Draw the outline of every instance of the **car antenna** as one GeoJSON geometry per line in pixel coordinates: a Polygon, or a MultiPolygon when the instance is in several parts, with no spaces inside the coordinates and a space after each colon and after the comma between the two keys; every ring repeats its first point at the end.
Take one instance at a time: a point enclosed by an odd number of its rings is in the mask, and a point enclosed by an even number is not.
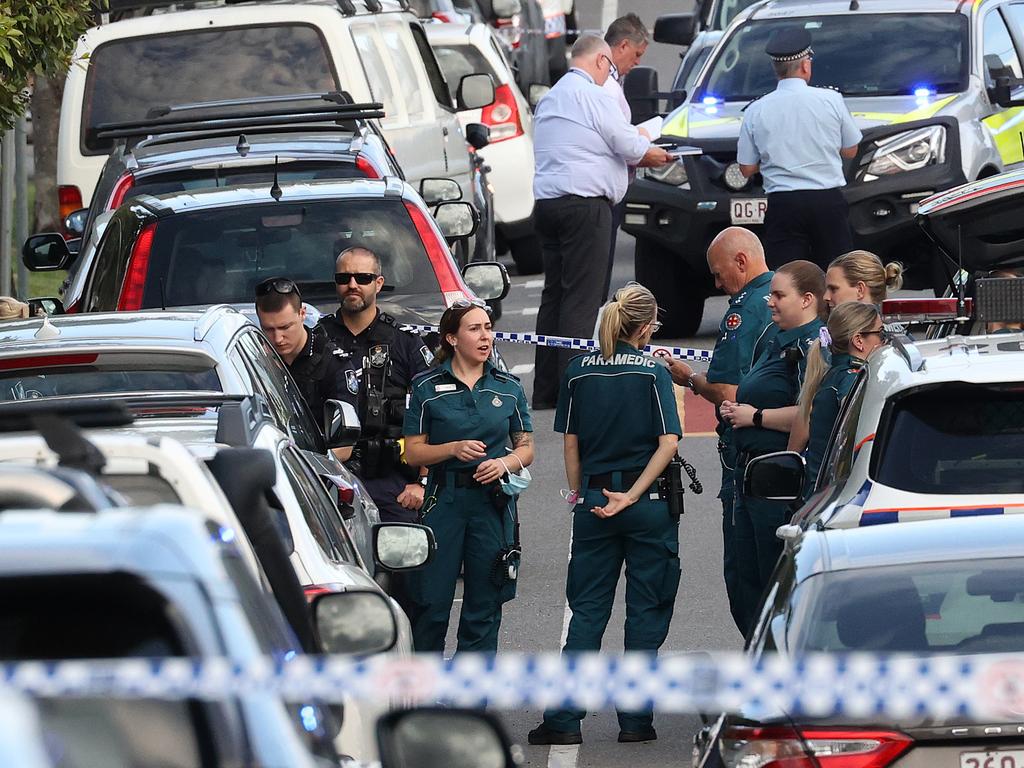
{"type": "Polygon", "coordinates": [[[246,157],[251,148],[244,133],[239,135],[238,141],[236,145],[236,152],[241,157],[246,157]]]}
{"type": "Polygon", "coordinates": [[[859,10],[859,4],[858,0],[851,0],[849,8],[849,11],[855,11],[859,10]]]}
{"type": "Polygon", "coordinates": [[[278,156],[275,154],[274,163],[274,175],[273,184],[270,191],[271,196],[277,201],[280,201],[283,193],[278,180],[278,156]]]}

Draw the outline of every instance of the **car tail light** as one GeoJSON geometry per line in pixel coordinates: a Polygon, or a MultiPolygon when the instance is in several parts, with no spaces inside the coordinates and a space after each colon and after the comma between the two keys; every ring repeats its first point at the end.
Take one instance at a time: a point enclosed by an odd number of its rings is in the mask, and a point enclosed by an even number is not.
{"type": "MultiPolygon", "coordinates": [[[[77,186],[67,185],[60,185],[58,189],[59,215],[62,222],[71,213],[84,207],[81,192],[77,186]]],[[[69,237],[69,233],[65,233],[65,238],[69,237]]]]}
{"type": "Polygon", "coordinates": [[[521,42],[522,28],[521,30],[520,19],[518,15],[508,18],[500,18],[495,21],[496,33],[505,43],[514,49],[518,48],[521,42]]]}
{"type": "Polygon", "coordinates": [[[77,354],[69,354],[34,356],[16,358],[0,359],[0,370],[16,370],[85,365],[95,363],[98,358],[98,353],[79,353],[77,354]]]}
{"type": "Polygon", "coordinates": [[[80,299],[75,301],[71,304],[65,308],[65,314],[74,314],[80,312],[81,301],[80,299]]]}
{"type": "Polygon", "coordinates": [[[523,131],[517,103],[510,85],[506,84],[496,88],[494,102],[482,110],[481,121],[490,127],[490,141],[493,143],[522,135],[523,131]]]}
{"type": "Polygon", "coordinates": [[[434,11],[432,14],[432,18],[436,19],[444,23],[455,23],[455,19],[447,13],[440,11],[434,11]]]}
{"type": "Polygon", "coordinates": [[[465,289],[454,262],[451,257],[447,247],[426,217],[425,213],[417,206],[409,202],[405,202],[405,206],[413,222],[417,232],[426,250],[428,257],[443,293],[458,292],[462,293],[465,289]]]}
{"type": "Polygon", "coordinates": [[[378,179],[382,177],[377,171],[377,170],[363,155],[357,155],[355,163],[356,167],[367,179],[378,179]]]}
{"type": "Polygon", "coordinates": [[[318,585],[309,585],[302,588],[308,602],[311,602],[320,595],[329,593],[333,591],[331,588],[318,585]]]}
{"type": "Polygon", "coordinates": [[[141,308],[149,264],[152,243],[156,229],[156,223],[150,223],[143,228],[135,243],[130,256],[125,279],[117,307],[117,311],[133,311],[141,308]]]}
{"type": "Polygon", "coordinates": [[[122,204],[128,193],[135,185],[135,180],[133,174],[129,173],[120,177],[114,187],[108,200],[107,205],[105,210],[113,210],[117,208],[122,204]]]}
{"type": "Polygon", "coordinates": [[[881,312],[884,323],[903,323],[936,322],[958,320],[969,320],[973,312],[973,301],[970,297],[966,299],[965,308],[965,316],[961,317],[958,311],[958,298],[930,298],[928,299],[887,299],[882,302],[881,312]]]}
{"type": "Polygon", "coordinates": [[[913,740],[905,734],[891,731],[850,730],[804,727],[798,731],[791,727],[726,727],[720,738],[720,751],[725,768],[883,768],[890,765],[913,745],[913,740]]]}

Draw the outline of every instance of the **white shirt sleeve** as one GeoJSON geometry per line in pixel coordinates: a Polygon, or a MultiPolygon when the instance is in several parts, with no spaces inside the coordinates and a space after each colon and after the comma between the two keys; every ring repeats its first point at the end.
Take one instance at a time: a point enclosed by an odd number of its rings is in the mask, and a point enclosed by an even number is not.
{"type": "Polygon", "coordinates": [[[642,135],[637,128],[628,122],[612,96],[603,90],[595,90],[591,92],[582,94],[583,105],[589,112],[595,128],[615,154],[622,158],[628,165],[634,165],[640,161],[651,145],[651,141],[642,135]]]}
{"type": "Polygon", "coordinates": [[[753,115],[750,113],[748,107],[748,113],[743,117],[740,128],[737,147],[737,162],[743,165],[756,165],[760,164],[761,160],[760,154],[753,139],[752,120],[753,115]]]}

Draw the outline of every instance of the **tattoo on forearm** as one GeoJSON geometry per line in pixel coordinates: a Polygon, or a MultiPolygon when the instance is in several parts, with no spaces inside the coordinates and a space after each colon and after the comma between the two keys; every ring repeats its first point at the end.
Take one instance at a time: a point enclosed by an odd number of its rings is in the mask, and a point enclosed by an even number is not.
{"type": "Polygon", "coordinates": [[[522,447],[529,447],[533,445],[533,440],[532,433],[519,431],[517,432],[513,432],[510,434],[513,450],[522,447]]]}

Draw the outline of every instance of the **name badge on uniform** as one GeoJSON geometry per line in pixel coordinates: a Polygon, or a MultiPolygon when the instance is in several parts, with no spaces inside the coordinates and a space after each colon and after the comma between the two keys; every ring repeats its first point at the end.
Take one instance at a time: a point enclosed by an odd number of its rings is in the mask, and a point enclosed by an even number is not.
{"type": "Polygon", "coordinates": [[[434,387],[436,393],[439,392],[451,392],[456,391],[458,385],[452,384],[439,384],[434,387]]]}

